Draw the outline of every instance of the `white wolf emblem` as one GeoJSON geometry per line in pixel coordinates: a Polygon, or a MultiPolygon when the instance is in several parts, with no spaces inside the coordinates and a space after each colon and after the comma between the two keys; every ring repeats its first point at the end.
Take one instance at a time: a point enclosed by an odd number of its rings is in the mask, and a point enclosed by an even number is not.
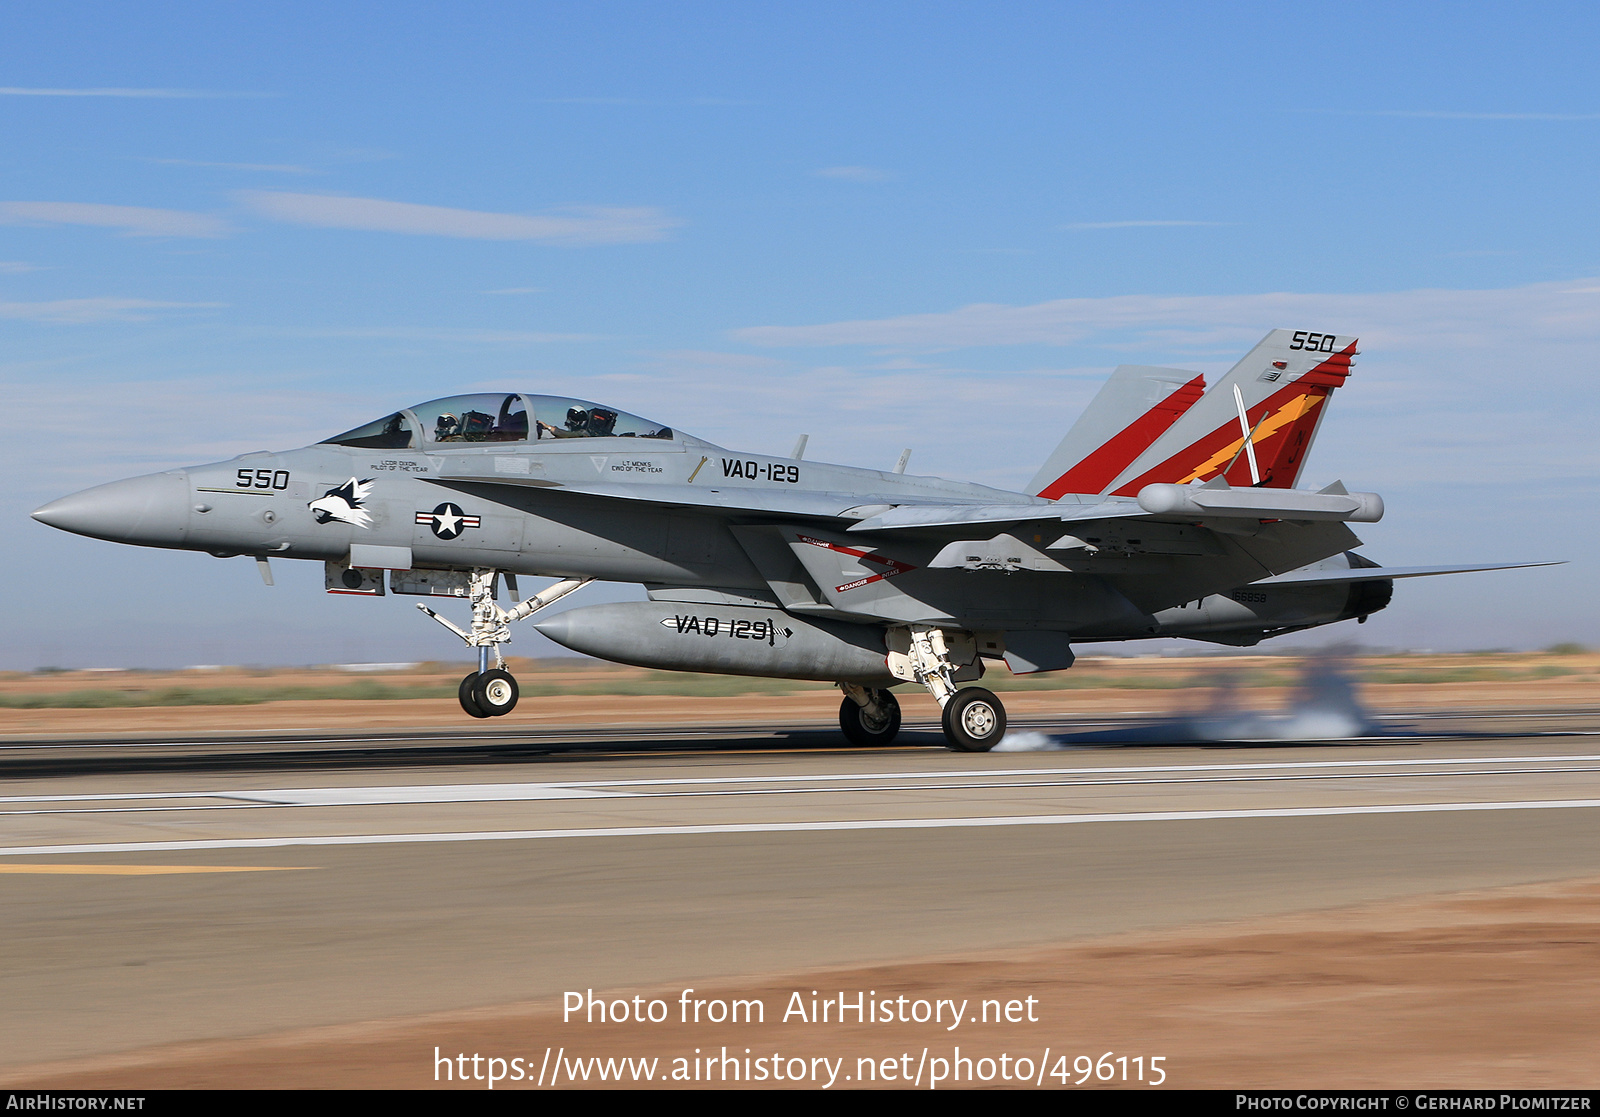
{"type": "Polygon", "coordinates": [[[364,529],[371,527],[373,520],[363,506],[376,484],[372,479],[360,480],[352,477],[348,482],[326,492],[324,496],[309,503],[308,507],[320,525],[334,520],[345,522],[364,529]]]}

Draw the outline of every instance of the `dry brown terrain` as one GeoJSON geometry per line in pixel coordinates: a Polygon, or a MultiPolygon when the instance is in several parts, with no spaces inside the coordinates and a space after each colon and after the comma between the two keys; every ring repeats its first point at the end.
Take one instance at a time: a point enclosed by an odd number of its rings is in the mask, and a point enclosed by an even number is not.
{"type": "MultiPolygon", "coordinates": [[[[329,668],[274,669],[223,668],[171,672],[0,673],[0,738],[464,727],[467,721],[453,696],[463,669],[459,664],[425,664],[399,671],[350,673],[329,668]],[[96,702],[95,708],[33,707],[6,704],[39,700],[96,702]],[[207,704],[207,695],[220,695],[223,703],[279,694],[272,700],[207,704]],[[335,697],[380,687],[381,698],[335,697]],[[157,704],[176,691],[182,704],[157,704]]],[[[833,723],[839,702],[837,690],[822,684],[675,674],[575,660],[511,661],[523,689],[523,700],[511,715],[492,723],[498,730],[519,725],[543,729],[566,724],[588,727],[690,722],[709,725],[833,723]]],[[[1178,714],[1206,708],[1220,677],[1237,685],[1237,701],[1253,710],[1270,711],[1289,703],[1299,673],[1299,661],[1279,656],[1084,658],[1070,672],[1040,680],[1013,680],[1001,667],[984,680],[1002,694],[1014,720],[1081,715],[1178,714]]],[[[1459,655],[1406,655],[1349,660],[1346,670],[1361,683],[1361,699],[1374,710],[1586,707],[1600,701],[1600,654],[1468,653],[1459,655]]],[[[908,720],[937,721],[937,708],[927,696],[908,686],[899,690],[908,720]]]]}
{"type": "MultiPolygon", "coordinates": [[[[97,1062],[17,1069],[6,1079],[29,1088],[130,1089],[189,1087],[417,1088],[434,1086],[434,1053],[492,1056],[522,1059],[533,1077],[548,1047],[573,1056],[659,1057],[663,1075],[677,1056],[728,1051],[846,1059],[840,1075],[856,1073],[857,1060],[931,1056],[1028,1058],[1069,1056],[1163,1056],[1167,1086],[1197,1088],[1593,1088],[1600,1049],[1600,878],[1449,895],[1158,934],[1088,941],[1042,951],[788,975],[763,975],[695,990],[695,998],[760,998],[767,1008],[765,1025],[679,1025],[562,1023],[559,1004],[541,1003],[148,1050],[97,1062]],[[875,989],[876,999],[953,997],[972,1001],[1038,998],[1038,1023],[966,1024],[953,1033],[933,1024],[783,1024],[780,1016],[795,990],[808,1002],[813,989],[823,996],[875,989]]],[[[661,997],[676,1015],[680,989],[606,990],[611,996],[661,997]]]]}
{"type": "MultiPolygon", "coordinates": [[[[548,1048],[573,1056],[658,1057],[664,1075],[675,1058],[701,1052],[846,1059],[839,1074],[858,1074],[857,1059],[929,1058],[1028,1058],[1070,1072],[1076,1056],[1163,1057],[1168,1087],[1592,1088],[1600,1068],[1600,877],[1590,877],[1138,933],[1068,941],[1024,951],[983,951],[826,972],[766,972],[705,984],[696,998],[759,998],[768,1010],[765,1025],[586,1025],[563,1022],[556,999],[130,1051],[93,1060],[11,1069],[5,1084],[33,1088],[309,1087],[406,1088],[436,1086],[434,1052],[519,1058],[532,1078],[548,1048]],[[966,1025],[952,1033],[930,1024],[783,1024],[791,992],[868,991],[883,998],[1038,999],[1037,1023],[966,1025]]],[[[326,670],[0,675],[0,698],[116,690],[136,702],[177,690],[283,692],[376,684],[435,697],[344,699],[322,694],[249,704],[0,709],[0,737],[471,727],[451,697],[460,666],[426,666],[384,674],[341,675],[326,670]]],[[[817,686],[714,680],[560,661],[518,663],[524,703],[498,726],[832,723],[838,692],[817,686]]],[[[1347,664],[1369,706],[1382,710],[1478,710],[1600,706],[1600,654],[1375,657],[1347,664]]],[[[1247,709],[1272,710],[1289,702],[1298,665],[1279,656],[1224,659],[1088,660],[1070,673],[1073,686],[1004,692],[1014,718],[1195,711],[1212,703],[1219,669],[1242,681],[1236,700],[1247,709]]],[[[659,996],[676,1010],[679,988],[604,990],[610,997],[659,996]]],[[[907,695],[907,719],[933,720],[932,699],[907,695]]]]}

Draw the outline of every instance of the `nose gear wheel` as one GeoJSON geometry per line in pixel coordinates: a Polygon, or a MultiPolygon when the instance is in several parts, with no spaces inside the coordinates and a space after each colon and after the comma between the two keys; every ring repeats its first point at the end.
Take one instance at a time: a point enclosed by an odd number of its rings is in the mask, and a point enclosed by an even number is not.
{"type": "Polygon", "coordinates": [[[472,699],[475,706],[489,716],[501,716],[510,712],[517,704],[519,692],[515,678],[508,672],[501,669],[493,669],[476,675],[472,690],[472,699]]]}
{"type": "Polygon", "coordinates": [[[463,678],[458,688],[458,699],[463,710],[469,715],[475,718],[486,718],[492,715],[482,711],[477,705],[473,697],[473,690],[478,678],[478,672],[473,672],[463,678]]]}

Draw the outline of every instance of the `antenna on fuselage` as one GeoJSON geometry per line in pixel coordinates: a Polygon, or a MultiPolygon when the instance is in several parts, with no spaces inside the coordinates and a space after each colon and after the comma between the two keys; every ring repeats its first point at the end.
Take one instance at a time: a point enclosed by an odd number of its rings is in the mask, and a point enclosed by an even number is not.
{"type": "Polygon", "coordinates": [[[903,474],[907,468],[912,452],[912,448],[907,448],[902,451],[894,468],[893,472],[897,474],[903,474]]]}
{"type": "Polygon", "coordinates": [[[809,438],[809,434],[801,434],[798,437],[793,450],[791,454],[791,458],[798,460],[802,459],[809,438]]]}

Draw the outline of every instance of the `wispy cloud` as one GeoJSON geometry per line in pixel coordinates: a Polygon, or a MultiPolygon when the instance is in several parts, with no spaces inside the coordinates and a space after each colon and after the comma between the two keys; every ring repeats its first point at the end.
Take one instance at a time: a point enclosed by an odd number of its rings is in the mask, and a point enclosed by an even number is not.
{"type": "Polygon", "coordinates": [[[37,270],[39,266],[21,261],[0,261],[0,274],[21,274],[37,270]]]}
{"type": "Polygon", "coordinates": [[[256,98],[277,96],[271,93],[238,91],[217,91],[165,88],[137,88],[115,87],[75,88],[0,87],[0,96],[91,98],[180,99],[256,98]]]}
{"type": "Polygon", "coordinates": [[[226,222],[212,215],[186,211],[89,203],[61,202],[0,202],[0,223],[17,224],[67,224],[115,228],[130,236],[166,236],[211,238],[224,236],[232,230],[226,222]]]}
{"type": "Polygon", "coordinates": [[[1132,220],[1097,222],[1086,222],[1072,223],[1061,227],[1067,230],[1091,230],[1154,227],[1215,227],[1230,224],[1216,221],[1152,219],[1150,220],[1132,220]]]}
{"type": "Polygon", "coordinates": [[[893,172],[868,166],[833,166],[819,169],[812,172],[813,176],[840,180],[858,182],[881,182],[894,178],[893,172]]]}
{"type": "Polygon", "coordinates": [[[298,165],[243,163],[204,161],[174,158],[143,157],[141,161],[158,165],[164,165],[222,169],[302,175],[311,175],[321,173],[313,169],[298,165]]]}
{"type": "Polygon", "coordinates": [[[266,191],[241,191],[236,196],[249,209],[268,218],[298,225],[502,241],[529,241],[570,246],[660,241],[680,222],[654,207],[573,207],[550,215],[524,215],[468,210],[368,198],[266,191]]]}
{"type": "Polygon", "coordinates": [[[61,325],[149,321],[157,312],[217,308],[228,304],[203,302],[176,302],[131,298],[98,297],[34,302],[0,302],[0,319],[22,320],[61,325]]]}
{"type": "Polygon", "coordinates": [[[1258,338],[1267,328],[1300,325],[1380,337],[1390,346],[1499,344],[1510,338],[1538,337],[1545,346],[1566,339],[1600,340],[1600,280],[1586,279],[1490,290],[1422,290],[1365,294],[1274,293],[1204,296],[1136,295],[1055,300],[1029,305],[975,304],[950,311],[805,326],[763,326],[734,331],[735,339],[762,346],[864,346],[916,349],[1090,342],[1124,348],[1152,347],[1221,353],[1258,338]]]}
{"type": "Polygon", "coordinates": [[[312,337],[412,341],[423,342],[483,344],[530,344],[589,342],[601,339],[595,335],[446,327],[357,327],[293,331],[297,336],[312,337]]]}
{"type": "Polygon", "coordinates": [[[492,295],[525,295],[547,293],[549,289],[542,287],[509,287],[500,289],[486,290],[481,293],[492,295]]]}
{"type": "Polygon", "coordinates": [[[1571,114],[1514,112],[1478,112],[1431,110],[1363,110],[1308,109],[1299,111],[1329,115],[1489,121],[1534,121],[1579,122],[1600,120],[1600,113],[1571,114]]]}

